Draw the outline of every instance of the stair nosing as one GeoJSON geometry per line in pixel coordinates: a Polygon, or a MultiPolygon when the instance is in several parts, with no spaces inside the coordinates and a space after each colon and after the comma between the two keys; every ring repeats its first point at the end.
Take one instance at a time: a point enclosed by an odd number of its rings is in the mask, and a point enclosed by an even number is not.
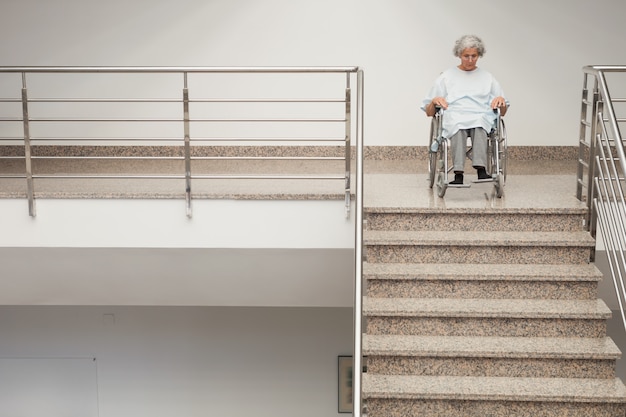
{"type": "Polygon", "coordinates": [[[461,245],[466,246],[561,246],[593,247],[596,243],[589,233],[584,231],[562,232],[536,232],[514,231],[481,232],[477,231],[387,231],[377,230],[364,233],[364,246],[382,245],[393,246],[407,245],[416,246],[422,245],[439,246],[461,245]]]}
{"type": "Polygon", "coordinates": [[[462,281],[466,280],[485,281],[497,280],[516,281],[586,281],[597,282],[603,278],[602,272],[593,264],[584,264],[580,265],[572,264],[490,264],[487,273],[481,269],[479,274],[474,271],[484,264],[445,264],[389,263],[373,263],[363,262],[363,277],[370,280],[378,279],[383,280],[453,280],[462,281]]]}
{"type": "Polygon", "coordinates": [[[555,359],[609,359],[613,360],[621,357],[621,351],[610,337],[595,338],[517,337],[487,336],[432,336],[410,335],[373,335],[363,334],[363,354],[369,356],[438,357],[509,358],[528,359],[532,358],[555,359]]]}
{"type": "Polygon", "coordinates": [[[602,379],[584,378],[519,378],[497,377],[460,377],[444,376],[380,375],[364,373],[363,378],[363,398],[403,399],[498,401],[601,403],[626,403],[626,388],[619,378],[602,379]]]}
{"type": "Polygon", "coordinates": [[[370,317],[380,316],[391,317],[426,317],[501,318],[532,318],[539,319],[543,318],[584,319],[607,319],[612,316],[612,312],[601,299],[585,300],[504,299],[422,298],[376,298],[363,296],[363,315],[370,317]]]}
{"type": "Polygon", "coordinates": [[[417,207],[385,206],[369,206],[364,208],[364,214],[459,214],[477,214],[481,215],[490,214],[526,214],[549,215],[582,215],[587,213],[589,209],[585,206],[575,207],[564,207],[556,209],[552,208],[535,207],[503,208],[461,208],[457,207],[453,208],[417,207]]]}

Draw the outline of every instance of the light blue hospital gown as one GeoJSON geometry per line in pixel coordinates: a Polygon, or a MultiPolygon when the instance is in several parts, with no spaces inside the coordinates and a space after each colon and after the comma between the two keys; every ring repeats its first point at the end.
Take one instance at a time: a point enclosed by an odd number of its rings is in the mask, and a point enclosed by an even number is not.
{"type": "Polygon", "coordinates": [[[444,97],[448,103],[448,108],[443,119],[443,136],[449,138],[461,129],[467,129],[482,127],[488,134],[494,126],[496,116],[491,107],[491,103],[494,98],[499,96],[506,97],[499,83],[488,71],[478,68],[472,71],[465,71],[453,66],[439,75],[430,91],[422,103],[421,109],[425,111],[425,107],[431,102],[434,97],[444,97]]]}

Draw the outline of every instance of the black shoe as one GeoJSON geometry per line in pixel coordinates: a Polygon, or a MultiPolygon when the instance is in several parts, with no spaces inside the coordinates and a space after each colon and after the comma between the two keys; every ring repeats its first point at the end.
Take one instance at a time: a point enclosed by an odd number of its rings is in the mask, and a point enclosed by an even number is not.
{"type": "Polygon", "coordinates": [[[463,173],[455,173],[455,177],[454,181],[453,181],[448,184],[458,185],[462,185],[464,180],[464,176],[463,173]]]}
{"type": "Polygon", "coordinates": [[[490,177],[492,176],[487,173],[485,168],[483,167],[479,167],[478,169],[477,167],[478,180],[482,180],[493,179],[490,177]]]}

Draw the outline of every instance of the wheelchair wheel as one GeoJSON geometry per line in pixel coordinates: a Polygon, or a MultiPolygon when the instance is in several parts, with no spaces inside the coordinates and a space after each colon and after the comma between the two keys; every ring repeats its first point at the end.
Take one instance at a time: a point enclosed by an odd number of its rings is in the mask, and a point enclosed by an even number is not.
{"type": "Polygon", "coordinates": [[[495,176],[494,181],[494,185],[496,193],[496,197],[499,198],[503,197],[504,191],[504,175],[500,173],[495,176]]]}
{"type": "Polygon", "coordinates": [[[486,170],[491,174],[494,179],[501,168],[497,159],[496,150],[496,141],[498,141],[497,132],[493,131],[491,134],[488,144],[488,148],[487,165],[486,170]]]}
{"type": "Polygon", "coordinates": [[[437,141],[440,136],[441,128],[441,116],[439,112],[432,117],[431,124],[429,141],[428,150],[429,160],[429,164],[428,168],[429,170],[429,187],[432,188],[435,182],[437,171],[437,166],[438,152],[433,152],[432,149],[433,143],[437,141]]]}
{"type": "Polygon", "coordinates": [[[488,162],[489,171],[494,174],[499,173],[506,175],[506,131],[503,119],[499,119],[498,128],[493,130],[489,135],[488,162]]]}
{"type": "Polygon", "coordinates": [[[448,185],[446,181],[446,176],[445,172],[441,171],[438,173],[437,180],[437,193],[440,198],[444,198],[448,185]]]}
{"type": "Polygon", "coordinates": [[[491,174],[494,180],[494,185],[497,197],[500,198],[504,195],[504,184],[506,180],[507,147],[505,126],[503,120],[499,117],[497,129],[492,132],[489,142],[488,157],[488,170],[491,174]]]}
{"type": "Polygon", "coordinates": [[[432,188],[434,184],[437,171],[437,159],[438,153],[430,151],[430,144],[429,147],[429,187],[432,188]]]}
{"type": "Polygon", "coordinates": [[[499,139],[499,156],[500,162],[501,172],[503,176],[503,181],[506,181],[507,171],[507,140],[506,127],[504,121],[500,117],[499,126],[499,132],[500,130],[499,139]]]}

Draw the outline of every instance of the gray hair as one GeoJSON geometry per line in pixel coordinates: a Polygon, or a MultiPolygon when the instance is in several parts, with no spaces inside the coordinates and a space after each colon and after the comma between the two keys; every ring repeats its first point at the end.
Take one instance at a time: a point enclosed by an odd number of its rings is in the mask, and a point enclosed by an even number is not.
{"type": "Polygon", "coordinates": [[[456,41],[453,50],[453,55],[460,58],[462,51],[468,48],[473,48],[477,49],[478,55],[481,58],[486,52],[486,50],[483,42],[478,36],[474,35],[464,35],[456,41]]]}

